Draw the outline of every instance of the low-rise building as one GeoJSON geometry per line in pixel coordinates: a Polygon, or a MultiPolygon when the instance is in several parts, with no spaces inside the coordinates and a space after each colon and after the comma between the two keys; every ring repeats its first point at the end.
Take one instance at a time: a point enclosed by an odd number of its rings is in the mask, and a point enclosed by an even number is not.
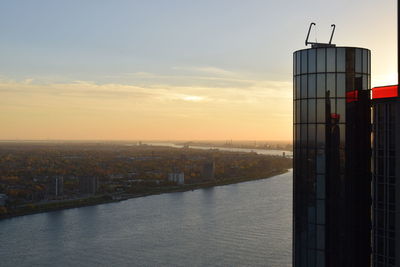
{"type": "Polygon", "coordinates": [[[96,194],[99,186],[99,182],[97,177],[89,176],[81,176],[83,177],[79,177],[79,189],[81,194],[96,194]]]}
{"type": "Polygon", "coordinates": [[[50,195],[57,196],[55,197],[61,196],[63,195],[64,185],[64,180],[62,176],[54,176],[56,177],[52,177],[50,181],[50,186],[49,191],[50,195]]]}
{"type": "Polygon", "coordinates": [[[185,173],[182,172],[178,173],[169,173],[168,176],[168,180],[169,182],[173,182],[179,184],[179,185],[183,185],[185,181],[184,174],[185,173]]]}
{"type": "Polygon", "coordinates": [[[215,178],[215,164],[214,160],[210,161],[209,161],[203,164],[202,173],[202,177],[205,179],[211,179],[211,180],[215,178]]]}
{"type": "Polygon", "coordinates": [[[5,194],[0,194],[0,206],[5,206],[6,204],[7,199],[8,201],[8,196],[5,194]]]}

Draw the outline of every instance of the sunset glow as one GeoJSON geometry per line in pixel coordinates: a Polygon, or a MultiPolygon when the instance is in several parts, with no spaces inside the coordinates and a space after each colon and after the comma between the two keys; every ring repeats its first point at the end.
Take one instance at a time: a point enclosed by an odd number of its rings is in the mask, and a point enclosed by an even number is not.
{"type": "Polygon", "coordinates": [[[2,34],[0,70],[0,140],[38,139],[43,140],[71,139],[76,140],[170,140],[174,139],[229,140],[292,140],[292,52],[303,47],[307,27],[310,21],[318,21],[319,31],[309,38],[327,39],[330,23],[336,22],[337,29],[334,41],[338,45],[366,47],[372,50],[372,86],[396,84],[396,15],[393,1],[385,1],[385,5],[372,1],[337,1],[335,9],[323,4],[315,4],[315,10],[306,9],[297,1],[287,1],[280,4],[267,1],[241,2],[222,1],[217,3],[206,1],[192,5],[178,1],[149,1],[150,3],[131,1],[104,2],[95,5],[73,1],[56,4],[48,0],[42,0],[22,6],[13,1],[2,4],[0,22],[3,27],[2,34]],[[386,15],[379,21],[371,20],[378,12],[386,15]]]}

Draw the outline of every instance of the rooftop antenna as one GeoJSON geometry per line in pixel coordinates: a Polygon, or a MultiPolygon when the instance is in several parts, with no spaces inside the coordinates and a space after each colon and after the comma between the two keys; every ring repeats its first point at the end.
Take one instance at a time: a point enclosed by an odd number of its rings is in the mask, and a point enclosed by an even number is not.
{"type": "Polygon", "coordinates": [[[330,26],[333,28],[332,31],[331,36],[329,42],[330,43],[326,43],[310,42],[308,41],[312,26],[316,26],[316,23],[312,22],[311,21],[308,31],[307,36],[305,42],[305,46],[310,45],[313,47],[311,48],[326,47],[333,47],[337,46],[335,44],[331,44],[335,30],[336,26],[337,25],[333,24],[330,26]]]}
{"type": "Polygon", "coordinates": [[[314,24],[314,26],[317,25],[313,22],[311,22],[308,30],[307,36],[305,42],[306,47],[308,44],[313,44],[312,42],[308,42],[309,37],[311,30],[311,29],[314,24]]]}
{"type": "Polygon", "coordinates": [[[331,35],[329,42],[329,45],[331,45],[331,44],[335,30],[336,26],[335,24],[331,24],[332,29],[333,27],[331,35]]]}

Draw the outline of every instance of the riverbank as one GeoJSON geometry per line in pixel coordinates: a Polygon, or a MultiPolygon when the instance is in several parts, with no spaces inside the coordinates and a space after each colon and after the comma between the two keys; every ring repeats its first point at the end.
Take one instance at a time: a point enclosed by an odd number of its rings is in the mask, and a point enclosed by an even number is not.
{"type": "Polygon", "coordinates": [[[161,187],[155,188],[143,193],[133,194],[109,195],[99,195],[81,199],[68,200],[56,202],[36,203],[29,204],[23,207],[19,207],[15,209],[11,209],[8,214],[0,214],[0,220],[20,216],[53,211],[90,206],[109,203],[123,201],[128,199],[168,193],[191,191],[199,189],[228,185],[257,180],[266,179],[288,172],[288,168],[283,170],[278,170],[272,171],[267,175],[262,177],[244,178],[237,178],[225,179],[195,184],[190,184],[181,186],[161,187]]]}
{"type": "Polygon", "coordinates": [[[174,145],[179,146],[185,147],[186,146],[190,148],[191,147],[200,147],[204,148],[221,149],[245,149],[256,150],[275,151],[288,152],[293,152],[292,146],[282,147],[271,147],[250,145],[240,144],[232,144],[228,145],[224,144],[201,143],[191,142],[186,142],[182,143],[173,143],[174,145]]]}
{"type": "MultiPolygon", "coordinates": [[[[208,145],[210,146],[204,145],[196,145],[192,144],[188,146],[189,149],[208,150],[215,150],[231,152],[235,152],[254,153],[263,155],[267,155],[282,156],[284,151],[286,156],[290,158],[294,155],[292,150],[281,150],[271,149],[255,148],[251,147],[247,148],[243,147],[235,147],[217,146],[208,145]]],[[[184,147],[186,146],[183,144],[176,143],[158,142],[148,142],[141,144],[143,145],[159,147],[185,148],[184,147]]]]}

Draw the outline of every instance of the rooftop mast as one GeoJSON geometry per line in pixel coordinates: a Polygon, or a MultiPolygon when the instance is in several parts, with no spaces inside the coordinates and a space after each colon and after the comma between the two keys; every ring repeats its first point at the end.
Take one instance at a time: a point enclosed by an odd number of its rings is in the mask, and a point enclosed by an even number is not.
{"type": "Polygon", "coordinates": [[[336,45],[331,43],[332,41],[336,26],[337,25],[333,24],[331,25],[332,29],[331,37],[330,38],[329,43],[325,43],[311,42],[308,41],[312,26],[316,26],[316,23],[312,22],[311,21],[308,31],[307,36],[305,42],[305,46],[310,45],[313,47],[311,48],[326,47],[335,47],[336,45]]]}

